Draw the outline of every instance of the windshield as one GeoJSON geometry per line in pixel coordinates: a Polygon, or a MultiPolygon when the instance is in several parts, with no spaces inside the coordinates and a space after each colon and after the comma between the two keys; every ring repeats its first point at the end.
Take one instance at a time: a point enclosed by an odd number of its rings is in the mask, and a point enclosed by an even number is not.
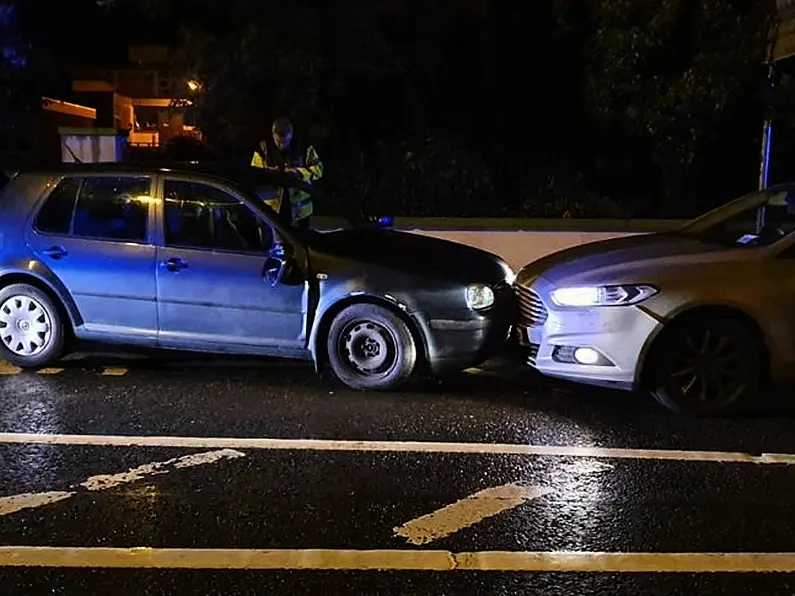
{"type": "Polygon", "coordinates": [[[694,220],[679,230],[680,234],[728,247],[755,247],[772,245],[795,230],[795,192],[791,189],[777,188],[747,195],[694,220]]]}

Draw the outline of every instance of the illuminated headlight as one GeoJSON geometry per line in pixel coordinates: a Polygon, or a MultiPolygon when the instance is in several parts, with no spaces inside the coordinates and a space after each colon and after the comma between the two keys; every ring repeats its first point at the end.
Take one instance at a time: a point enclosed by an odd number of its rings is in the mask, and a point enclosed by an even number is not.
{"type": "Polygon", "coordinates": [[[494,304],[494,292],[488,285],[480,284],[474,284],[467,287],[466,292],[466,301],[468,306],[473,309],[479,310],[488,308],[494,304]]]}
{"type": "Polygon", "coordinates": [[[619,306],[636,304],[652,296],[658,292],[656,288],[646,285],[617,285],[613,286],[591,286],[558,288],[551,292],[550,296],[552,301],[558,306],[567,307],[619,306]]]}

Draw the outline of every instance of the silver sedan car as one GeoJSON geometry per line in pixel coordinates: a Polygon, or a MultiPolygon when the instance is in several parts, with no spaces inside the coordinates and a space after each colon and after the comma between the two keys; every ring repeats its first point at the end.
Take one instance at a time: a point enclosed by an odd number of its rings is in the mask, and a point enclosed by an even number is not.
{"type": "Polygon", "coordinates": [[[681,413],[711,414],[759,397],[768,383],[792,376],[795,371],[795,233],[795,184],[752,193],[701,216],[675,232],[637,235],[583,245],[546,256],[524,267],[516,276],[515,289],[520,305],[519,321],[515,329],[519,343],[528,349],[528,364],[546,375],[578,382],[630,390],[648,390],[666,407],[681,413]]]}

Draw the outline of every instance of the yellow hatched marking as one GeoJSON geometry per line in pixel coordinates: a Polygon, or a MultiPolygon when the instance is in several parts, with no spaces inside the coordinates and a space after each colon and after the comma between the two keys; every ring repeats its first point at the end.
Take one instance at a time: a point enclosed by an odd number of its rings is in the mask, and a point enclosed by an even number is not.
{"type": "Polygon", "coordinates": [[[0,360],[0,376],[5,375],[15,375],[20,373],[21,369],[6,362],[0,360]]]}

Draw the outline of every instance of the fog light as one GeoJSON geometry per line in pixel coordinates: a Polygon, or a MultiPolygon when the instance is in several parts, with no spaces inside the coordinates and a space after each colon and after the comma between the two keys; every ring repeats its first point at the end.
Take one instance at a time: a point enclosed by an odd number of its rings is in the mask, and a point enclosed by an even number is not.
{"type": "Polygon", "coordinates": [[[600,355],[595,349],[584,347],[575,349],[573,356],[578,363],[585,365],[595,365],[601,361],[600,355]]]}

